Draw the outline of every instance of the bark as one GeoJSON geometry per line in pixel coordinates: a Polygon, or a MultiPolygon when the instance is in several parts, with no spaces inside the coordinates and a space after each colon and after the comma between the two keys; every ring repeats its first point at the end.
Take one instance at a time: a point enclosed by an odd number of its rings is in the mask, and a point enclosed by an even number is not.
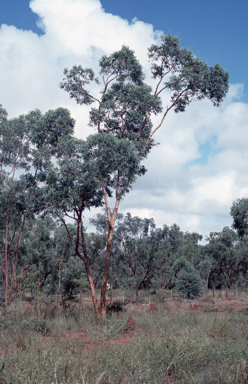
{"type": "Polygon", "coordinates": [[[136,288],[136,299],[140,298],[139,297],[139,290],[140,289],[136,288]]]}
{"type": "Polygon", "coordinates": [[[111,284],[110,289],[110,305],[112,302],[112,292],[113,288],[111,284]]]}
{"type": "Polygon", "coordinates": [[[61,275],[60,277],[61,268],[63,261],[66,249],[66,245],[65,243],[61,258],[59,266],[58,275],[59,282],[58,284],[58,288],[60,288],[61,282],[61,275]]]}
{"type": "Polygon", "coordinates": [[[231,265],[228,272],[229,280],[230,280],[229,285],[229,289],[232,290],[233,279],[232,272],[232,265],[234,264],[231,264],[231,265]]]}
{"type": "Polygon", "coordinates": [[[101,315],[104,320],[106,319],[106,291],[108,279],[109,271],[110,259],[111,249],[113,237],[114,226],[117,215],[120,202],[120,200],[116,199],[114,210],[111,218],[111,215],[110,210],[107,198],[107,193],[105,187],[103,186],[103,190],[104,194],[106,210],[107,211],[108,223],[109,228],[108,231],[108,235],[106,251],[105,260],[104,271],[101,289],[101,297],[100,301],[101,311],[101,315]]]}
{"type": "Polygon", "coordinates": [[[45,281],[49,275],[50,274],[52,273],[52,270],[51,270],[47,272],[41,282],[38,283],[38,284],[40,288],[44,286],[45,281]]]}
{"type": "Polygon", "coordinates": [[[112,225],[112,229],[111,227],[108,234],[107,246],[105,258],[104,274],[103,276],[101,290],[101,297],[100,301],[101,311],[101,315],[103,319],[106,319],[106,289],[108,280],[109,270],[109,265],[111,249],[112,242],[113,236],[113,232],[114,228],[112,225]]]}
{"type": "Polygon", "coordinates": [[[88,259],[86,263],[85,262],[85,267],[88,280],[90,288],[91,294],[92,299],[94,307],[96,317],[99,318],[99,311],[98,307],[97,298],[95,292],[94,284],[92,279],[91,276],[88,263],[88,259]]]}
{"type": "Polygon", "coordinates": [[[84,263],[88,281],[91,293],[92,300],[96,317],[99,318],[99,312],[96,294],[95,293],[94,283],[92,278],[91,275],[89,266],[88,255],[86,246],[85,241],[83,229],[82,214],[84,207],[84,197],[83,195],[82,201],[81,210],[74,209],[74,213],[73,211],[74,217],[73,217],[77,222],[77,233],[76,238],[73,238],[63,218],[57,211],[58,216],[61,220],[64,225],[68,235],[75,243],[75,250],[76,254],[84,263]],[[79,250],[80,245],[82,247],[83,251],[83,256],[79,250]],[[81,241],[80,243],[80,239],[81,237],[81,241]]]}
{"type": "MultiPolygon", "coordinates": [[[[34,264],[35,263],[30,263],[25,267],[23,268],[20,275],[21,278],[25,270],[27,270],[30,266],[34,264]]],[[[18,283],[16,288],[17,290],[18,293],[20,288],[20,283],[18,283]]]]}
{"type": "Polygon", "coordinates": [[[11,191],[9,194],[7,209],[6,221],[5,238],[5,307],[7,307],[8,303],[8,236],[9,218],[9,211],[10,207],[11,191]]]}
{"type": "Polygon", "coordinates": [[[13,294],[13,290],[16,289],[17,285],[15,280],[16,276],[16,272],[19,249],[21,244],[21,241],[23,233],[25,222],[25,216],[24,216],[21,230],[19,234],[18,241],[15,258],[13,266],[12,276],[11,283],[11,298],[13,294]]]}
{"type": "Polygon", "coordinates": [[[83,223],[81,217],[79,217],[77,231],[76,253],[84,262],[85,266],[85,268],[90,289],[95,313],[96,317],[99,318],[99,312],[96,294],[95,293],[94,283],[92,278],[91,275],[89,266],[88,255],[86,246],[85,241],[83,229],[83,223]],[[79,251],[79,241],[80,235],[81,235],[83,252],[84,256],[83,257],[79,251]]]}

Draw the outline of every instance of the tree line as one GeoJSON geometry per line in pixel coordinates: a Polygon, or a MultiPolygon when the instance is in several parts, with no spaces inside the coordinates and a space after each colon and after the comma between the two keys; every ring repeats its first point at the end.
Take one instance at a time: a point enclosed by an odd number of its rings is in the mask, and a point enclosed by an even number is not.
{"type": "MultiPolygon", "coordinates": [[[[108,281],[113,289],[122,288],[134,290],[138,299],[140,290],[145,289],[161,290],[177,288],[181,294],[190,299],[200,296],[205,289],[232,289],[234,285],[241,287],[247,286],[248,257],[247,259],[248,243],[247,233],[239,235],[247,227],[246,217],[242,222],[242,227],[236,225],[237,214],[232,213],[236,230],[226,227],[220,232],[211,232],[205,245],[198,244],[202,239],[201,235],[197,233],[182,232],[176,224],[169,226],[165,225],[157,229],[153,219],[142,219],[138,217],[134,217],[129,213],[125,215],[118,213],[113,234],[108,281]]],[[[16,224],[17,208],[14,216],[10,215],[9,225],[8,264],[8,278],[9,286],[8,299],[11,300],[17,293],[28,289],[32,292],[43,291],[50,295],[63,293],[64,299],[73,299],[80,291],[85,292],[89,290],[87,274],[83,264],[76,254],[74,241],[68,234],[66,229],[56,217],[48,214],[44,217],[28,217],[24,227],[23,220],[16,224]]],[[[103,278],[108,225],[107,212],[103,211],[90,220],[95,229],[94,233],[85,231],[85,245],[88,251],[89,265],[94,289],[99,289],[103,278]]],[[[1,269],[0,273],[2,284],[1,302],[4,303],[3,293],[6,292],[6,273],[4,255],[5,227],[1,228],[1,269]]],[[[232,207],[241,217],[241,209],[245,207],[248,213],[248,199],[240,199],[233,203],[232,207]]],[[[71,233],[76,237],[77,228],[76,224],[68,224],[71,233]]],[[[17,194],[13,199],[19,199],[17,194]]]]}
{"type": "MultiPolygon", "coordinates": [[[[42,286],[48,277],[53,281],[53,270],[59,285],[65,280],[65,274],[70,275],[71,268],[65,273],[63,267],[66,260],[73,264],[69,256],[76,255],[78,264],[83,265],[96,316],[100,316],[95,290],[97,285],[101,287],[100,309],[102,318],[106,318],[106,287],[111,274],[122,281],[120,270],[128,271],[128,279],[138,290],[157,276],[163,286],[172,284],[169,274],[175,252],[168,249],[168,260],[159,270],[155,260],[163,260],[166,251],[161,250],[171,232],[181,232],[176,226],[157,230],[153,221],[119,216],[119,206],[137,178],[146,172],[143,162],[156,145],[154,135],[162,126],[168,113],[172,110],[177,113],[183,112],[191,102],[207,98],[218,107],[227,94],[229,74],[218,64],[209,66],[190,51],[181,47],[177,36],[161,36],[160,44],[154,44],[147,50],[155,89],[145,83],[145,77],[141,66],[132,50],[125,46],[108,56],[103,56],[99,62],[99,78],[92,69],[76,65],[64,71],[64,78],[60,85],[79,105],[96,105],[90,109],[89,124],[96,132],[83,140],[74,137],[75,121],[66,108],[59,108],[43,113],[37,110],[13,119],[8,119],[6,109],[0,108],[1,143],[1,160],[0,171],[2,255],[1,270],[5,296],[5,305],[25,274],[35,273],[32,280],[42,286]],[[95,234],[86,234],[83,219],[85,209],[105,206],[105,218],[94,218],[97,230],[95,234]],[[161,96],[165,91],[170,97],[164,110],[161,96]],[[89,89],[91,83],[95,83],[99,88],[98,94],[93,95],[89,89]],[[152,115],[162,114],[157,126],[152,125],[152,115]],[[118,232],[126,241],[120,245],[117,240],[118,232]],[[110,197],[115,199],[112,210],[109,201],[110,197]],[[104,221],[104,227],[99,223],[97,219],[104,221]],[[98,243],[99,248],[92,252],[98,243]]],[[[175,274],[180,275],[182,269],[193,276],[194,261],[185,259],[187,263],[181,269],[178,263],[175,274]]],[[[194,248],[194,235],[184,234],[182,242],[194,248]]],[[[217,235],[213,235],[213,243],[217,235]]]]}

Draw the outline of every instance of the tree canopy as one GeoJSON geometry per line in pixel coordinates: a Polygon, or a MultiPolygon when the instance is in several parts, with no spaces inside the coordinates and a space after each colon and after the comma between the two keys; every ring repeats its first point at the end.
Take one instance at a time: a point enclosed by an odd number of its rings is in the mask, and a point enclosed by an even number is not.
{"type": "MultiPolygon", "coordinates": [[[[100,305],[102,317],[106,318],[106,290],[110,265],[114,263],[111,252],[112,244],[118,248],[114,230],[120,203],[132,187],[136,178],[146,172],[143,162],[155,145],[154,134],[162,125],[169,111],[184,112],[191,102],[208,98],[215,106],[219,106],[228,91],[228,73],[218,63],[212,68],[195,56],[192,52],[181,47],[177,36],[161,36],[160,44],[151,46],[148,50],[152,76],[156,82],[155,89],[145,83],[145,77],[141,66],[131,49],[125,46],[108,56],[104,55],[99,61],[99,73],[97,77],[91,68],[83,68],[80,64],[64,70],[64,77],[59,87],[63,89],[80,105],[92,105],[89,115],[89,123],[95,132],[85,140],[74,138],[74,120],[67,109],[61,107],[42,114],[38,109],[16,119],[8,120],[6,111],[0,108],[0,121],[1,135],[0,148],[2,152],[0,182],[8,192],[5,197],[6,204],[5,239],[5,261],[6,287],[8,287],[9,243],[9,235],[12,200],[15,196],[17,206],[21,207],[16,190],[20,182],[28,204],[22,207],[21,218],[24,222],[28,211],[34,215],[57,215],[64,226],[68,237],[75,247],[75,254],[83,261],[94,305],[96,316],[99,312],[94,283],[95,278],[92,274],[92,251],[94,247],[89,241],[99,241],[86,234],[84,224],[84,211],[91,208],[105,206],[107,221],[107,230],[105,234],[105,243],[101,251],[105,253],[102,264],[102,276],[100,305]],[[170,103],[163,109],[161,96],[163,92],[170,92],[170,103]],[[93,95],[90,89],[92,82],[102,87],[98,94],[93,95]],[[20,180],[13,180],[17,166],[24,170],[20,180]],[[152,123],[152,115],[161,114],[160,122],[155,127],[152,123]],[[11,167],[12,177],[7,174],[6,167],[11,167]],[[75,226],[68,224],[67,218],[74,221],[75,226]]],[[[123,221],[122,231],[126,225],[126,246],[140,253],[142,262],[133,274],[136,280],[136,286],[158,275],[153,259],[155,254],[163,260],[161,243],[170,237],[170,244],[166,252],[175,256],[187,248],[189,262],[193,262],[197,254],[195,247],[199,237],[194,238],[180,235],[180,230],[175,226],[169,229],[165,226],[162,230],[154,230],[152,221],[140,221],[130,216],[123,221]],[[142,232],[142,241],[133,243],[134,236],[142,232]],[[180,247],[176,241],[180,238],[180,247]]],[[[165,276],[171,276],[172,266],[175,260],[171,259],[166,268],[165,276]]],[[[118,253],[123,255],[124,243],[118,253]]],[[[23,237],[23,231],[21,226],[19,233],[23,237]]]]}

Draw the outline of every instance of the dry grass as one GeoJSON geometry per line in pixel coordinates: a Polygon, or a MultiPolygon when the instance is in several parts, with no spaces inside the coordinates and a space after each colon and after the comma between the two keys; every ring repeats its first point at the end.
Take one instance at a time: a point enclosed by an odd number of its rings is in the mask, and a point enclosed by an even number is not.
{"type": "Polygon", "coordinates": [[[85,302],[81,310],[75,304],[66,309],[59,308],[52,304],[35,303],[33,310],[30,306],[23,307],[21,301],[1,311],[0,324],[0,384],[22,384],[26,383],[49,384],[95,384],[166,383],[185,384],[189,383],[206,384],[248,383],[248,339],[247,318],[248,296],[244,292],[241,297],[232,294],[227,301],[219,295],[213,300],[210,293],[198,301],[190,302],[177,298],[172,301],[168,294],[152,297],[156,311],[154,313],[149,311],[150,305],[131,303],[127,306],[128,311],[120,315],[113,315],[104,323],[95,320],[91,306],[85,302]],[[137,330],[129,332],[126,326],[127,318],[131,315],[137,324],[137,330]]]}

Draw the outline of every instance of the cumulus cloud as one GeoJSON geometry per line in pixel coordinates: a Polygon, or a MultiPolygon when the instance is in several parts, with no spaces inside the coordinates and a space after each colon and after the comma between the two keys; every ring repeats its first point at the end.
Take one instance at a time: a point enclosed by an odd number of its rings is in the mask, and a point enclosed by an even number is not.
{"type": "MultiPolygon", "coordinates": [[[[184,114],[176,114],[171,111],[155,138],[161,144],[153,150],[145,164],[148,170],[147,174],[136,181],[133,189],[121,204],[121,211],[144,217],[153,217],[158,225],[177,223],[183,230],[197,231],[203,234],[222,230],[223,226],[232,224],[229,212],[232,201],[248,194],[247,158],[247,145],[248,137],[246,133],[248,117],[248,105],[240,101],[242,96],[242,84],[231,85],[227,98],[220,108],[216,108],[208,101],[196,102],[189,106],[184,114]]],[[[161,31],[155,31],[152,25],[134,19],[132,23],[117,16],[105,12],[99,0],[31,0],[30,7],[40,18],[39,25],[45,33],[39,36],[31,31],[19,30],[13,26],[2,25],[0,31],[0,101],[12,117],[39,107],[43,112],[60,106],[69,108],[76,121],[76,136],[84,138],[93,131],[87,126],[89,109],[79,106],[57,86],[63,77],[63,69],[75,64],[90,67],[97,71],[98,61],[103,54],[108,54],[119,49],[124,44],[133,49],[144,68],[148,82],[152,82],[149,76],[149,65],[146,54],[148,46],[158,41],[161,31]]],[[[92,91],[98,93],[100,88],[96,86],[92,91]]],[[[154,124],[159,121],[159,117],[155,117],[154,124]]],[[[164,95],[165,104],[169,95],[164,95]]]]}

